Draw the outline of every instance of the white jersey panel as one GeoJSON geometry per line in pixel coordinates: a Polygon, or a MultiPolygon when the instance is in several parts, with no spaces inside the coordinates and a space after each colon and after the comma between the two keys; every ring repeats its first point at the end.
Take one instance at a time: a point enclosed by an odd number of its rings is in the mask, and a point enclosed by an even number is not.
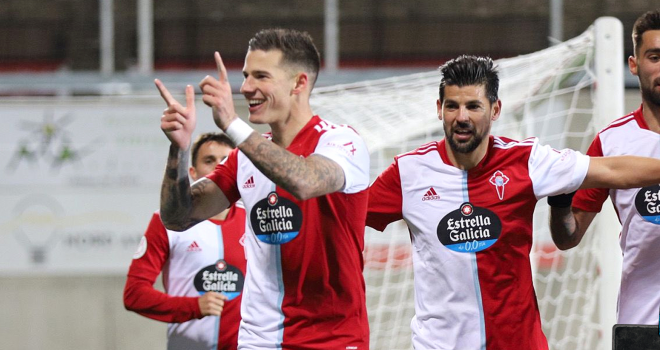
{"type": "Polygon", "coordinates": [[[476,271],[475,253],[460,253],[449,249],[440,242],[437,235],[437,227],[444,213],[457,209],[467,200],[467,173],[444,163],[436,150],[421,155],[402,156],[398,160],[403,198],[402,213],[412,233],[413,261],[415,281],[415,308],[416,314],[411,323],[413,346],[417,349],[480,349],[483,342],[483,311],[480,306],[481,301],[479,283],[475,277],[476,271]],[[447,343],[455,339],[457,344],[447,343]],[[444,330],[435,333],[431,330],[444,330]],[[425,282],[433,279],[434,283],[425,282]]]}
{"type": "MultiPolygon", "coordinates": [[[[622,277],[619,295],[618,316],[618,324],[658,324],[658,311],[660,307],[660,259],[658,253],[660,249],[660,222],[653,216],[659,216],[660,196],[658,185],[640,189],[610,190],[610,196],[616,208],[622,227],[620,242],[623,255],[622,277]]],[[[604,156],[625,155],[633,155],[651,157],[660,159],[660,135],[642,127],[636,122],[632,120],[626,123],[608,128],[599,134],[604,156]]]]}
{"type": "MultiPolygon", "coordinates": [[[[194,277],[203,265],[213,265],[206,262],[223,259],[220,239],[219,226],[209,221],[204,221],[183,232],[167,231],[170,249],[169,259],[163,269],[163,281],[168,294],[179,296],[200,297],[199,293],[194,286],[194,277]]],[[[208,349],[217,347],[217,338],[219,323],[219,316],[208,316],[201,319],[192,320],[182,323],[168,323],[168,350],[208,349]]]]}
{"type": "MultiPolygon", "coordinates": [[[[237,183],[246,211],[246,235],[245,244],[247,259],[247,276],[243,292],[243,302],[241,306],[242,319],[239,334],[239,344],[249,344],[256,347],[254,349],[272,348],[282,341],[282,324],[284,316],[281,310],[281,302],[283,294],[279,252],[279,245],[271,245],[258,240],[253,230],[250,218],[255,203],[267,197],[269,193],[275,190],[275,184],[259,171],[242,152],[238,152],[237,183]]],[[[242,346],[239,349],[252,349],[252,347],[242,346]]]]}

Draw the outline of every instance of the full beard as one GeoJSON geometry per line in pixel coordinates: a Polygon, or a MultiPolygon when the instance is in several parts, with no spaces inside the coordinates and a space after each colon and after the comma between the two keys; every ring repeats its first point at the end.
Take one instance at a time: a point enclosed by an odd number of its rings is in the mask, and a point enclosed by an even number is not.
{"type": "Polygon", "coordinates": [[[454,133],[455,133],[453,129],[447,130],[446,126],[445,129],[446,139],[450,147],[454,152],[466,154],[476,150],[483,140],[485,135],[488,133],[488,130],[481,134],[477,134],[474,126],[464,123],[458,123],[457,127],[463,129],[469,129],[472,134],[472,138],[465,142],[457,142],[454,138],[454,133]]]}

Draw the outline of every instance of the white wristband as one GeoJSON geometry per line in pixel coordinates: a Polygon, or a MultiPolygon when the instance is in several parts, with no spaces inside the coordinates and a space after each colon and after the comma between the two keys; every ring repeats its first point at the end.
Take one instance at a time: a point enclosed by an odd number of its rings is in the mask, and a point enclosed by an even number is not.
{"type": "Polygon", "coordinates": [[[225,132],[232,140],[235,144],[237,146],[243,142],[251,135],[254,130],[246,123],[239,118],[237,118],[233,121],[232,121],[225,131],[225,132]]]}

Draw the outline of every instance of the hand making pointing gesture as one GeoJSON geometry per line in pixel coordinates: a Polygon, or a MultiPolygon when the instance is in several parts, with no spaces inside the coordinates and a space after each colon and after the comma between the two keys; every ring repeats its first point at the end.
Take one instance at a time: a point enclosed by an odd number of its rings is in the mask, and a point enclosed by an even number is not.
{"type": "Polygon", "coordinates": [[[170,93],[161,81],[156,78],[155,83],[162,97],[168,106],[164,111],[161,117],[161,128],[171,142],[181,149],[186,149],[190,146],[192,134],[196,125],[196,121],[194,97],[194,90],[191,85],[187,85],[185,90],[186,98],[186,107],[182,106],[170,93]]]}
{"type": "Polygon", "coordinates": [[[214,56],[218,71],[218,79],[208,75],[201,81],[199,85],[203,95],[202,99],[206,105],[212,108],[214,121],[218,127],[225,131],[233,120],[237,118],[234,107],[231,88],[227,78],[227,72],[220,55],[216,50],[214,56]]]}

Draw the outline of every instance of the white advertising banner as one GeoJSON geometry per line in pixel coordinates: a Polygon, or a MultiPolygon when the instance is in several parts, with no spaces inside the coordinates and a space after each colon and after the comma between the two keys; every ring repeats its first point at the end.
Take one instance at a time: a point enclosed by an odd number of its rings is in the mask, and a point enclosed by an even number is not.
{"type": "MultiPolygon", "coordinates": [[[[160,129],[160,116],[165,106],[159,95],[142,98],[104,97],[100,98],[82,98],[14,99],[0,100],[0,110],[2,125],[0,129],[0,275],[92,273],[126,273],[128,266],[153,212],[158,209],[160,186],[170,143],[160,129]]],[[[198,100],[198,123],[196,133],[218,130],[212,122],[209,109],[198,100]]]]}

